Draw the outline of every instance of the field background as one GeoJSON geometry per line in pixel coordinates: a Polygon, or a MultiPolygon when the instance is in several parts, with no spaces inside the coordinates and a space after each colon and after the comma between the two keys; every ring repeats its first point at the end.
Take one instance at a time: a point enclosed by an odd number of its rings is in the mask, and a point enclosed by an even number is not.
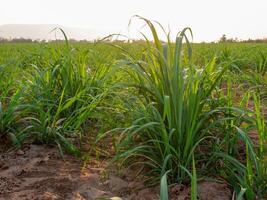
{"type": "MultiPolygon", "coordinates": [[[[163,58],[155,53],[153,45],[149,45],[144,41],[137,41],[132,43],[103,41],[92,43],[64,41],[56,41],[47,43],[0,43],[0,130],[1,154],[11,147],[17,149],[29,144],[48,144],[57,147],[62,157],[69,153],[87,162],[90,156],[99,161],[114,158],[120,167],[141,164],[147,181],[144,188],[160,184],[160,199],[167,199],[168,184],[174,200],[177,192],[176,184],[182,184],[186,186],[183,192],[188,194],[193,200],[197,197],[197,184],[208,177],[226,185],[235,199],[264,199],[266,192],[267,169],[266,158],[266,145],[267,137],[265,125],[267,85],[267,43],[191,43],[192,57],[188,56],[186,43],[182,45],[184,49],[181,53],[181,66],[190,66],[191,71],[186,77],[187,67],[181,68],[185,81],[173,86],[173,89],[187,83],[191,88],[184,87],[182,101],[185,109],[181,120],[174,112],[175,108],[171,106],[173,92],[169,92],[166,80],[159,75],[152,82],[149,78],[153,72],[153,67],[163,64],[163,58]],[[168,133],[168,137],[172,137],[172,127],[176,122],[178,117],[184,125],[184,145],[189,147],[177,147],[175,135],[172,141],[166,142],[163,134],[168,133]],[[196,127],[186,123],[191,120],[198,122],[207,117],[209,119],[196,127]],[[169,154],[179,157],[181,162],[171,158],[169,154]],[[192,135],[191,128],[201,134],[192,135]],[[141,66],[148,70],[140,73],[141,66]],[[205,138],[205,144],[198,145],[205,138]],[[203,75],[201,70],[208,68],[203,75]],[[178,162],[183,167],[178,167],[178,162]]],[[[169,76],[177,72],[167,67],[169,76]]],[[[170,55],[166,62],[175,63],[170,55]]],[[[172,43],[167,46],[174,49],[177,43],[172,43]]],[[[164,49],[157,47],[158,52],[164,49]]]]}

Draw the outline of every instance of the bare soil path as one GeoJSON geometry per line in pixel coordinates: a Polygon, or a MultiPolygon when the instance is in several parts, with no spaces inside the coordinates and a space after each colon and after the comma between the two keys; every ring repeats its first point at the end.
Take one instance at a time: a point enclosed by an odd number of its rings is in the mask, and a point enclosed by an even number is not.
{"type": "MultiPolygon", "coordinates": [[[[0,200],[36,200],[69,199],[73,200],[102,199],[109,199],[113,197],[124,197],[128,199],[134,199],[134,196],[129,195],[130,190],[137,189],[131,186],[132,185],[138,187],[138,184],[130,184],[131,188],[129,188],[129,180],[124,180],[118,177],[112,175],[108,178],[105,177],[105,173],[106,163],[99,161],[95,164],[86,164],[82,161],[70,155],[65,155],[63,160],[56,148],[52,148],[47,146],[29,145],[20,150],[14,150],[0,155],[0,200]]],[[[138,199],[138,191],[135,198],[138,199]]]]}
{"type": "MultiPolygon", "coordinates": [[[[95,200],[106,200],[110,199],[115,200],[154,200],[159,199],[159,187],[151,188],[146,188],[140,179],[136,177],[134,171],[126,170],[119,175],[115,173],[115,170],[107,170],[107,162],[94,159],[87,163],[79,159],[67,154],[64,155],[64,159],[61,157],[57,148],[42,145],[26,145],[20,150],[14,150],[0,154],[0,200],[95,200]]],[[[202,200],[211,200],[216,199],[227,200],[231,198],[231,192],[227,185],[205,182],[199,184],[199,194],[202,200]]],[[[185,200],[190,199],[189,194],[191,190],[187,187],[175,186],[170,189],[171,199],[185,200]]]]}

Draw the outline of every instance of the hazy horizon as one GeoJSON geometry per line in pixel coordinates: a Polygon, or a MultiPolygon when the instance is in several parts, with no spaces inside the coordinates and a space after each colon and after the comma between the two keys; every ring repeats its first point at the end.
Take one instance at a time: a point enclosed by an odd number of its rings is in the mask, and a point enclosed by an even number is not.
{"type": "MultiPolygon", "coordinates": [[[[101,0],[88,2],[80,0],[72,1],[71,0],[65,1],[61,0],[55,1],[49,0],[45,1],[37,0],[27,0],[23,1],[15,0],[2,0],[0,11],[0,25],[57,25],[68,28],[70,33],[69,38],[80,39],[92,39],[109,34],[117,33],[124,34],[131,38],[141,38],[139,31],[146,32],[141,21],[135,19],[128,30],[128,25],[129,21],[133,15],[139,15],[160,22],[167,30],[169,27],[173,34],[186,27],[191,27],[194,35],[194,42],[211,41],[217,41],[224,33],[229,38],[250,39],[263,38],[267,38],[267,27],[264,20],[267,19],[267,13],[265,9],[267,6],[267,2],[263,0],[238,0],[234,1],[226,0],[216,0],[218,1],[206,0],[201,1],[193,0],[184,1],[174,0],[168,0],[156,2],[136,0],[137,1],[125,1],[121,0],[111,1],[107,1],[101,0]]],[[[15,35],[23,34],[23,28],[19,30],[13,30],[15,35]]],[[[48,34],[50,30],[40,35],[41,37],[48,34]]],[[[38,35],[39,30],[29,31],[34,32],[38,35]]],[[[1,36],[1,28],[0,30],[0,38],[1,36]]]]}
{"type": "Polygon", "coordinates": [[[64,39],[64,38],[63,34],[58,30],[54,30],[57,28],[62,28],[66,34],[68,38],[68,39],[83,40],[92,40],[104,37],[106,33],[87,28],[72,27],[68,27],[62,26],[58,24],[6,24],[4,25],[0,25],[0,38],[11,39],[20,38],[36,40],[47,40],[64,39]]]}

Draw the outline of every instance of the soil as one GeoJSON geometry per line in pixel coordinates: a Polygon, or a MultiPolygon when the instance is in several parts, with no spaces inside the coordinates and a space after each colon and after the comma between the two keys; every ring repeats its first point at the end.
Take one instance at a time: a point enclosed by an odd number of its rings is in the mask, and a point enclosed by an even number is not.
{"type": "MultiPolygon", "coordinates": [[[[139,197],[139,191],[141,192],[144,186],[141,182],[131,180],[134,178],[129,175],[125,176],[124,180],[118,176],[112,174],[112,170],[107,170],[108,166],[106,161],[96,160],[89,160],[89,162],[85,162],[70,155],[64,155],[64,159],[60,156],[58,149],[47,146],[35,145],[29,145],[19,150],[14,150],[5,153],[1,153],[0,158],[0,200],[52,200],[56,199],[61,200],[65,199],[76,200],[105,199],[121,199],[144,199],[139,197]]],[[[150,192],[154,189],[148,189],[147,194],[143,194],[146,199],[158,199],[157,191],[150,192]]]]}
{"type": "MultiPolygon", "coordinates": [[[[150,200],[159,199],[159,187],[151,188],[146,188],[140,177],[137,177],[135,172],[130,170],[121,170],[118,174],[118,170],[112,168],[108,166],[107,161],[92,158],[86,162],[67,154],[62,158],[59,153],[58,149],[53,147],[42,145],[25,145],[22,149],[14,150],[0,154],[0,200],[89,200],[93,199],[104,200],[106,199],[119,200],[123,199],[128,200],[150,200]]],[[[220,184],[213,182],[204,182],[199,184],[199,196],[204,200],[210,200],[217,199],[226,200],[231,199],[231,192],[229,188],[226,184],[220,184]]],[[[190,199],[190,188],[177,185],[170,188],[170,195],[171,199],[185,200],[190,199]]]]}

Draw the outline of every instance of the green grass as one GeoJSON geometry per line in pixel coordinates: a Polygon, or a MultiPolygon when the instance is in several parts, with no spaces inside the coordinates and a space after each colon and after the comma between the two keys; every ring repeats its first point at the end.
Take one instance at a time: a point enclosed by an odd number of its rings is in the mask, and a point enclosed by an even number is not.
{"type": "MultiPolygon", "coordinates": [[[[207,124],[213,123],[212,119],[217,110],[209,105],[212,93],[220,82],[223,74],[226,70],[228,66],[215,66],[216,60],[211,60],[203,69],[192,64],[191,57],[192,48],[188,45],[188,58],[182,61],[182,42],[184,38],[188,40],[185,33],[188,29],[184,29],[176,39],[175,45],[169,42],[165,47],[160,43],[154,26],[150,21],[143,18],[150,27],[154,37],[154,43],[147,41],[148,48],[144,54],[143,60],[137,60],[130,58],[120,64],[129,66],[129,73],[132,73],[132,82],[136,82],[136,87],[144,100],[143,104],[144,108],[140,114],[140,118],[136,119],[133,125],[124,131],[120,144],[123,151],[121,157],[127,158],[136,157],[140,157],[140,160],[145,159],[145,164],[150,166],[152,174],[163,174],[169,170],[173,181],[182,182],[186,176],[180,166],[187,168],[191,165],[194,151],[197,147],[208,135],[207,124]],[[139,143],[133,143],[136,137],[142,138],[139,143]],[[131,147],[128,151],[124,152],[126,147],[131,147]]],[[[170,37],[166,39],[170,41],[170,37]]]]}

